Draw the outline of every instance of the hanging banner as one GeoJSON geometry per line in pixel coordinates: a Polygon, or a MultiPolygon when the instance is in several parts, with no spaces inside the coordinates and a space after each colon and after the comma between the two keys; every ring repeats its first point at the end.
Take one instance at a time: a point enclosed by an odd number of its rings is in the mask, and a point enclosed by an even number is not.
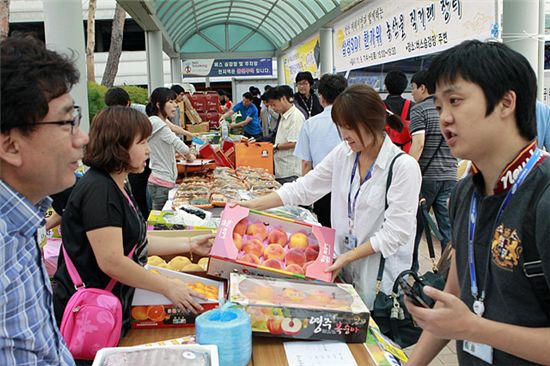
{"type": "Polygon", "coordinates": [[[411,0],[391,1],[375,0],[362,7],[351,9],[353,13],[334,24],[334,65],[337,71],[344,71],[438,52],[458,44],[464,40],[498,38],[499,29],[496,20],[496,0],[467,1],[455,0],[411,0]]]}
{"type": "Polygon", "coordinates": [[[282,59],[284,70],[285,82],[288,86],[294,84],[296,73],[303,71],[310,71],[315,79],[320,77],[320,70],[319,66],[320,62],[320,35],[316,35],[296,46],[289,49],[289,51],[282,55],[282,59]]]}
{"type": "Polygon", "coordinates": [[[206,76],[210,77],[243,76],[273,76],[273,71],[272,58],[249,58],[247,59],[201,59],[187,60],[183,61],[183,76],[206,76]]]}

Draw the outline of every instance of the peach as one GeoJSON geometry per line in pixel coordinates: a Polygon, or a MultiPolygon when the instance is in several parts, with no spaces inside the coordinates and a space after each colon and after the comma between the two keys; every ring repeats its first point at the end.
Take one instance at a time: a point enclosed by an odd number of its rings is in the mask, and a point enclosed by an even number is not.
{"type": "Polygon", "coordinates": [[[281,245],[277,244],[270,244],[264,249],[263,253],[265,259],[276,259],[283,260],[285,256],[284,248],[281,245]]]}
{"type": "Polygon", "coordinates": [[[312,261],[316,260],[319,254],[319,247],[317,246],[308,246],[305,251],[306,261],[312,261]]]}
{"type": "Polygon", "coordinates": [[[272,317],[274,318],[269,318],[267,322],[267,327],[270,333],[275,335],[282,334],[283,332],[281,327],[281,323],[283,319],[284,318],[278,317],[272,317]]]}
{"type": "Polygon", "coordinates": [[[233,241],[236,248],[240,251],[242,247],[242,235],[236,232],[234,232],[233,237],[233,241]]]}
{"type": "Polygon", "coordinates": [[[301,232],[293,233],[290,237],[288,246],[291,248],[296,248],[304,250],[308,247],[308,239],[307,235],[301,232]]]}
{"type": "Polygon", "coordinates": [[[298,274],[304,275],[304,271],[302,267],[300,265],[294,264],[289,264],[291,265],[287,265],[285,269],[286,271],[298,274]]]}
{"type": "Polygon", "coordinates": [[[266,225],[262,223],[255,223],[250,225],[249,225],[246,232],[247,234],[256,238],[262,241],[266,239],[268,230],[267,229],[266,225]]]}
{"type": "Polygon", "coordinates": [[[263,263],[264,266],[282,270],[284,266],[283,265],[280,260],[272,258],[267,260],[263,263]]]}
{"type": "Polygon", "coordinates": [[[297,264],[300,268],[304,265],[306,261],[306,257],[304,251],[299,249],[291,249],[286,253],[285,257],[285,261],[287,266],[291,264],[297,264]]]}
{"type": "Polygon", "coordinates": [[[284,246],[288,243],[288,238],[287,233],[282,230],[278,229],[274,229],[269,233],[268,240],[269,243],[274,243],[282,245],[280,246],[284,246]]]}
{"type": "Polygon", "coordinates": [[[260,259],[256,255],[251,253],[247,253],[239,257],[239,260],[245,262],[255,264],[260,264],[260,259]]]}
{"type": "Polygon", "coordinates": [[[251,239],[247,241],[242,245],[242,251],[247,254],[253,254],[258,257],[262,256],[263,250],[263,245],[261,241],[257,239],[251,239]]]}
{"type": "Polygon", "coordinates": [[[248,224],[248,220],[247,219],[243,219],[237,223],[235,227],[233,232],[236,233],[240,234],[241,236],[245,235],[247,228],[248,224]]]}

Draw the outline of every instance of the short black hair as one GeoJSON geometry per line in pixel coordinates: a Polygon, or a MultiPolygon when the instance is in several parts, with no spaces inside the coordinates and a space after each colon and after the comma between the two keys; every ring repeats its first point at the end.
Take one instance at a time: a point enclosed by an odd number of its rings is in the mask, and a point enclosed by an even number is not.
{"type": "Polygon", "coordinates": [[[429,93],[433,93],[434,88],[432,83],[433,83],[432,79],[430,79],[428,71],[424,70],[420,70],[413,75],[411,79],[411,84],[414,83],[419,87],[423,85],[427,88],[429,93]]]}
{"type": "Polygon", "coordinates": [[[264,92],[269,90],[273,88],[271,85],[265,85],[264,88],[264,92]]]}
{"type": "Polygon", "coordinates": [[[293,93],[292,88],[291,88],[287,85],[281,85],[267,91],[265,94],[267,94],[267,100],[279,100],[285,97],[289,100],[293,97],[293,93]]]}
{"type": "Polygon", "coordinates": [[[104,100],[107,106],[116,106],[114,105],[123,106],[127,107],[130,101],[130,97],[128,93],[123,89],[119,87],[112,87],[106,92],[104,100]]]}
{"type": "Polygon", "coordinates": [[[323,97],[326,102],[332,104],[338,95],[346,89],[348,85],[347,79],[343,75],[331,74],[324,74],[319,81],[318,91],[323,97]]]}
{"type": "Polygon", "coordinates": [[[303,80],[307,80],[311,87],[312,85],[313,87],[314,81],[313,77],[311,73],[312,72],[306,71],[302,71],[304,72],[298,72],[295,78],[295,82],[297,83],[303,80]]]}
{"type": "Polygon", "coordinates": [[[248,92],[244,92],[246,93],[242,94],[242,97],[252,101],[253,100],[253,96],[252,93],[248,92]]]}
{"type": "Polygon", "coordinates": [[[165,105],[168,101],[176,99],[176,92],[172,90],[165,87],[159,87],[154,89],[150,97],[149,103],[146,106],[146,114],[149,116],[158,116],[159,114],[166,118],[167,117],[164,109],[165,105]]]}
{"type": "Polygon", "coordinates": [[[176,93],[176,95],[178,95],[185,92],[184,88],[177,84],[173,84],[170,89],[176,93]]]}
{"type": "Polygon", "coordinates": [[[0,131],[4,133],[16,128],[26,134],[32,132],[37,122],[41,121],[48,113],[50,101],[69,92],[79,79],[79,73],[74,64],[74,60],[69,57],[47,49],[43,42],[32,36],[15,33],[0,43],[0,67],[1,81],[0,131]]]}
{"type": "Polygon", "coordinates": [[[516,95],[516,107],[515,114],[517,126],[521,136],[532,141],[537,135],[535,110],[537,86],[536,76],[530,64],[524,56],[501,43],[492,41],[488,42],[483,42],[476,40],[469,40],[462,43],[441,53],[434,58],[429,69],[430,82],[434,87],[434,92],[437,84],[454,82],[459,78],[477,85],[482,89],[486,100],[486,116],[492,113],[495,107],[502,99],[507,92],[514,91],[516,95]]]}
{"type": "Polygon", "coordinates": [[[392,95],[401,95],[405,90],[408,84],[408,80],[406,75],[401,71],[397,70],[393,70],[388,72],[385,78],[384,83],[389,94],[392,95]]]}

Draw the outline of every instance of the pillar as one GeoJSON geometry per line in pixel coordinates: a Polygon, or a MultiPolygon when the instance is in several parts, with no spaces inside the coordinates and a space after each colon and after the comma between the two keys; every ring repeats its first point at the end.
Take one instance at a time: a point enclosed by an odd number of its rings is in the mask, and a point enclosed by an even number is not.
{"type": "Polygon", "coordinates": [[[277,59],[277,69],[278,85],[286,85],[284,68],[283,60],[281,56],[278,56],[277,59]]]}
{"type": "Polygon", "coordinates": [[[320,73],[321,75],[334,73],[333,60],[333,28],[320,28],[320,73]]]}
{"type": "Polygon", "coordinates": [[[179,57],[172,57],[170,58],[171,66],[171,83],[174,84],[181,84],[183,79],[182,76],[182,65],[181,58],[179,57]]]}
{"type": "Polygon", "coordinates": [[[161,31],[145,31],[146,49],[147,68],[148,78],[148,92],[150,95],[155,88],[164,86],[163,56],[162,43],[162,35],[161,31]]]}

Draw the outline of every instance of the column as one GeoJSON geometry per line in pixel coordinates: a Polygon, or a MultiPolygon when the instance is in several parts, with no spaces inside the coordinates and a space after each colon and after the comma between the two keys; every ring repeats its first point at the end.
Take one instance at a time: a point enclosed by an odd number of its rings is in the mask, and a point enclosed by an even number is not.
{"type": "Polygon", "coordinates": [[[278,85],[284,85],[286,84],[285,77],[283,61],[282,57],[279,55],[277,58],[277,71],[278,81],[278,85]]]}
{"type": "Polygon", "coordinates": [[[170,58],[171,64],[171,80],[172,84],[181,84],[182,82],[182,65],[181,58],[179,57],[172,57],[170,58]]]}
{"type": "Polygon", "coordinates": [[[163,56],[162,45],[162,35],[161,31],[145,31],[146,48],[148,81],[148,92],[150,95],[155,88],[164,86],[163,56]]]}
{"type": "Polygon", "coordinates": [[[75,65],[80,74],[80,78],[79,83],[74,86],[71,93],[76,105],[80,106],[82,114],[81,128],[88,133],[89,129],[89,113],[88,104],[86,59],[84,35],[82,2],[70,0],[49,0],[43,2],[45,38],[47,48],[68,56],[75,59],[75,65]]]}
{"type": "Polygon", "coordinates": [[[334,73],[333,60],[333,39],[332,35],[333,31],[332,28],[321,28],[320,31],[320,74],[330,74],[334,73]]]}

